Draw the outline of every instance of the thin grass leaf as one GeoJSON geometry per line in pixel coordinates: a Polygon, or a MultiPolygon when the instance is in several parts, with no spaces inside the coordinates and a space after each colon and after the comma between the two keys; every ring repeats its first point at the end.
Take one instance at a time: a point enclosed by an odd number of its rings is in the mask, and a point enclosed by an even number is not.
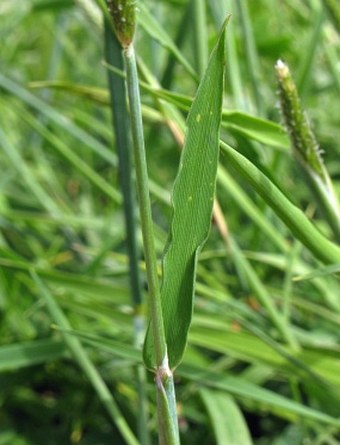
{"type": "Polygon", "coordinates": [[[301,98],[305,98],[307,92],[310,85],[311,75],[313,72],[313,65],[318,48],[318,47],[322,42],[322,34],[323,24],[325,16],[325,11],[320,3],[320,7],[317,8],[314,14],[315,15],[314,22],[312,28],[311,40],[308,46],[304,52],[304,57],[301,58],[300,66],[298,70],[299,75],[298,76],[297,84],[300,95],[301,98]]]}
{"type": "MultiPolygon", "coordinates": [[[[123,197],[123,205],[125,220],[126,240],[129,257],[130,283],[133,303],[137,308],[142,302],[141,280],[138,265],[140,254],[136,239],[137,235],[136,202],[136,195],[133,187],[134,185],[132,177],[133,171],[131,156],[131,144],[129,138],[128,114],[126,100],[126,90],[124,80],[108,71],[108,78],[111,102],[111,107],[113,118],[113,126],[115,134],[117,151],[119,162],[120,179],[123,197]]],[[[108,25],[105,25],[105,34],[106,58],[112,64],[123,70],[123,59],[118,41],[113,35],[108,25]]]]}
{"type": "Polygon", "coordinates": [[[218,172],[218,182],[225,190],[235,203],[244,213],[250,217],[254,224],[258,226],[262,233],[266,235],[277,248],[283,252],[288,252],[289,246],[283,236],[276,229],[274,225],[270,222],[242,188],[233,178],[231,174],[222,166],[220,164],[218,172]]]}
{"type": "Polygon", "coordinates": [[[202,325],[198,327],[194,325],[190,334],[190,343],[197,346],[210,349],[210,350],[239,358],[247,362],[265,364],[274,368],[279,372],[291,372],[298,373],[303,380],[309,378],[314,384],[317,380],[329,388],[333,385],[339,388],[340,380],[340,360],[334,356],[333,351],[329,352],[323,349],[317,350],[305,350],[293,353],[283,349],[281,345],[273,343],[269,344],[251,334],[244,332],[228,332],[218,329],[206,328],[202,325]]]}
{"type": "MultiPolygon", "coordinates": [[[[106,384],[98,372],[81,343],[77,338],[64,336],[65,342],[73,356],[95,389],[99,398],[108,412],[112,420],[115,424],[126,441],[130,445],[138,445],[138,442],[125,419],[122,415],[115,401],[106,384]]],[[[44,299],[53,320],[64,329],[72,329],[66,317],[56,301],[48,289],[35,271],[31,271],[31,275],[41,295],[44,299]]]]}
{"type": "Polygon", "coordinates": [[[335,30],[340,34],[340,8],[339,3],[335,0],[325,0],[323,3],[324,7],[326,10],[328,14],[331,21],[333,22],[335,30]]]}
{"type": "Polygon", "coordinates": [[[244,44],[245,60],[247,69],[247,73],[249,77],[254,101],[259,112],[263,109],[263,104],[261,92],[261,72],[259,58],[255,42],[253,28],[248,9],[249,0],[236,0],[236,5],[240,20],[240,25],[242,32],[242,41],[244,44]]]}
{"type": "Polygon", "coordinates": [[[206,407],[212,424],[217,445],[252,445],[252,441],[246,422],[240,409],[232,397],[225,393],[220,391],[214,391],[210,389],[201,389],[199,392],[206,407]]]}
{"type": "Polygon", "coordinates": [[[290,202],[288,198],[253,164],[246,158],[224,142],[220,143],[223,152],[229,162],[260,195],[300,241],[306,247],[319,259],[326,263],[339,263],[340,259],[340,248],[322,235],[313,225],[302,211],[290,202]]]}
{"type": "Polygon", "coordinates": [[[209,57],[208,40],[208,36],[206,10],[206,0],[191,0],[191,15],[192,19],[191,21],[193,29],[193,47],[195,55],[196,70],[200,78],[202,77],[205,71],[208,61],[209,57]]]}
{"type": "Polygon", "coordinates": [[[340,263],[324,267],[313,271],[307,274],[297,276],[293,277],[293,281],[302,281],[311,280],[316,278],[330,275],[339,273],[340,271],[340,263]]]}
{"type": "MultiPolygon", "coordinates": [[[[222,126],[255,141],[280,149],[286,150],[290,147],[289,139],[282,126],[269,120],[236,110],[223,109],[222,114],[222,126]]],[[[105,105],[109,105],[109,97],[108,93],[105,89],[84,85],[80,85],[62,81],[41,81],[29,83],[31,88],[53,88],[63,90],[75,95],[81,97],[91,100],[99,104],[105,105]]],[[[163,89],[155,88],[144,82],[140,81],[140,86],[155,97],[174,105],[184,111],[188,111],[192,103],[193,99],[189,96],[176,93],[163,89]]],[[[167,122],[157,115],[156,111],[144,105],[142,108],[144,118],[153,117],[165,123],[167,122]]],[[[108,68],[118,74],[118,70],[109,65],[108,68]]],[[[120,73],[123,78],[123,72],[120,73]]]]}
{"type": "MultiPolygon", "coordinates": [[[[177,372],[178,376],[200,384],[200,386],[207,388],[215,388],[226,392],[234,396],[241,401],[247,400],[252,401],[262,408],[268,408],[278,416],[287,419],[296,420],[300,417],[307,419],[313,419],[323,423],[340,426],[339,420],[329,415],[323,413],[315,409],[310,408],[267,389],[262,388],[242,378],[210,370],[197,365],[187,354],[182,364],[178,367],[177,372]]],[[[135,364],[140,363],[141,358],[139,352],[135,347],[123,343],[117,340],[76,330],[68,329],[61,329],[57,328],[66,334],[78,337],[83,341],[96,349],[130,361],[135,364]]]]}
{"type": "Polygon", "coordinates": [[[271,407],[271,411],[281,417],[296,420],[300,417],[307,419],[313,419],[319,422],[339,427],[340,423],[339,419],[323,413],[317,410],[305,406],[300,403],[291,400],[271,391],[250,383],[240,378],[231,376],[227,376],[217,372],[208,371],[204,368],[183,363],[178,370],[178,375],[184,377],[207,387],[219,389],[226,391],[241,400],[253,400],[265,407],[271,407]]]}
{"type": "Polygon", "coordinates": [[[190,76],[196,80],[197,78],[196,73],[187,60],[178,49],[175,44],[167,33],[164,29],[153,17],[148,10],[144,3],[140,2],[138,4],[138,12],[137,16],[139,24],[143,27],[146,32],[163,46],[171,52],[174,56],[182,65],[190,76]]]}
{"type": "Polygon", "coordinates": [[[110,101],[108,89],[100,88],[88,85],[82,85],[74,83],[64,81],[52,80],[45,80],[41,81],[30,82],[28,86],[33,89],[46,88],[50,88],[58,90],[62,90],[68,92],[72,94],[86,99],[91,100],[96,103],[104,105],[109,105],[110,101]]]}
{"type": "Polygon", "coordinates": [[[86,131],[80,128],[59,112],[57,111],[45,102],[34,95],[18,84],[4,76],[0,72],[0,86],[8,92],[19,99],[24,103],[36,110],[46,117],[83,144],[88,147],[94,152],[107,161],[110,165],[117,166],[117,160],[116,155],[109,151],[107,147],[101,143],[86,131]]]}
{"type": "MultiPolygon", "coordinates": [[[[175,182],[173,193],[173,213],[168,244],[163,261],[163,279],[161,293],[164,323],[170,367],[174,369],[178,365],[182,358],[186,344],[188,332],[192,317],[194,290],[197,256],[209,233],[215,189],[219,150],[219,136],[222,106],[224,63],[225,33],[226,22],[211,56],[208,67],[199,88],[188,117],[186,139],[181,158],[179,172],[175,182]]],[[[145,342],[144,353],[144,359],[147,367],[153,369],[155,365],[152,330],[149,326],[145,342]]]]}
{"type": "Polygon", "coordinates": [[[24,110],[23,109],[22,114],[23,119],[54,147],[74,168],[78,170],[91,182],[114,202],[119,204],[122,201],[120,193],[90,166],[85,162],[59,138],[57,137],[29,113],[24,110]]]}
{"type": "MultiPolygon", "coordinates": [[[[222,114],[222,124],[226,129],[230,128],[247,137],[248,138],[276,148],[289,149],[289,139],[281,126],[274,122],[261,118],[236,110],[223,109],[222,114]]],[[[149,92],[153,95],[175,105],[179,108],[185,111],[189,110],[193,100],[190,96],[185,95],[158,88],[153,89],[148,85],[141,81],[141,87],[149,92]]]]}
{"type": "MultiPolygon", "coordinates": [[[[111,107],[119,164],[120,179],[123,196],[123,205],[125,221],[126,242],[129,259],[129,273],[131,293],[131,300],[135,312],[133,326],[134,324],[134,344],[142,348],[144,338],[145,328],[145,319],[142,313],[143,296],[142,291],[142,285],[139,268],[139,260],[141,253],[137,241],[137,221],[135,208],[137,204],[136,196],[133,179],[133,166],[131,158],[131,145],[129,137],[129,128],[128,123],[129,119],[126,100],[126,89],[124,79],[108,71],[108,82],[110,91],[111,107]]],[[[145,388],[146,372],[145,368],[141,365],[135,371],[139,396],[138,401],[139,423],[138,421],[139,438],[142,445],[150,444],[150,439],[147,427],[148,423],[148,407],[145,388]]],[[[123,70],[124,64],[120,46],[117,40],[111,30],[107,21],[105,24],[105,47],[106,57],[109,63],[123,70]]]]}
{"type": "Polygon", "coordinates": [[[65,357],[67,354],[67,349],[63,342],[50,338],[47,339],[37,340],[11,344],[0,347],[0,372],[6,372],[15,370],[20,368],[44,363],[65,357]]]}

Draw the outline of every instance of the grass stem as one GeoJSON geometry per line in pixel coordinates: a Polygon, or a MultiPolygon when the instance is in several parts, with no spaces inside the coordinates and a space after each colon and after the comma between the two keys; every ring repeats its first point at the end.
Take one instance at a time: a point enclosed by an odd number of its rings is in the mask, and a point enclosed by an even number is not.
{"type": "MultiPolygon", "coordinates": [[[[124,79],[108,70],[108,75],[113,123],[119,162],[120,178],[123,197],[123,207],[125,220],[127,249],[129,258],[129,272],[132,304],[134,308],[134,343],[138,348],[142,347],[145,328],[145,325],[142,307],[142,296],[141,281],[139,269],[139,260],[140,254],[137,243],[137,224],[135,211],[136,203],[136,199],[133,187],[132,172],[133,171],[130,153],[130,146],[128,122],[128,112],[126,104],[126,91],[124,79]]],[[[145,389],[146,371],[142,365],[138,365],[135,371],[136,375],[138,391],[138,422],[139,438],[142,445],[149,445],[150,439],[147,426],[148,422],[148,409],[147,398],[145,389]]],[[[123,70],[124,64],[120,45],[107,21],[105,21],[105,46],[106,58],[109,63],[119,69],[123,70]]]]}
{"type": "Polygon", "coordinates": [[[126,77],[130,109],[131,126],[134,152],[137,188],[138,192],[141,224],[148,282],[151,323],[153,333],[156,362],[156,379],[158,414],[160,429],[160,443],[166,445],[175,445],[179,443],[174,386],[172,373],[169,367],[160,297],[160,292],[157,271],[157,263],[154,242],[154,233],[152,217],[145,149],[138,78],[135,55],[133,45],[130,45],[123,51],[127,76],[126,77]]]}

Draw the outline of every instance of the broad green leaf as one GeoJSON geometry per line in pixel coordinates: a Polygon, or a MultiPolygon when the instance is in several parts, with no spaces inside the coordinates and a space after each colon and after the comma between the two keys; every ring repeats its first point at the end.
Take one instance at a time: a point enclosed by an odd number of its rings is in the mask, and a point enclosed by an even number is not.
{"type": "Polygon", "coordinates": [[[215,391],[208,389],[201,389],[200,394],[209,414],[216,440],[216,445],[252,445],[251,437],[246,423],[242,413],[238,406],[232,397],[221,391],[215,391]]]}
{"type": "MultiPolygon", "coordinates": [[[[185,347],[192,316],[195,279],[197,256],[209,233],[215,189],[219,150],[219,136],[222,106],[224,63],[225,35],[225,24],[218,41],[212,53],[207,70],[200,85],[188,117],[186,139],[180,162],[179,172],[174,185],[172,202],[173,206],[173,212],[168,243],[163,261],[163,278],[161,294],[164,324],[170,367],[175,368],[181,360],[185,347]]],[[[153,369],[155,365],[153,345],[152,330],[149,326],[145,342],[144,353],[144,359],[148,368],[153,369]]]]}

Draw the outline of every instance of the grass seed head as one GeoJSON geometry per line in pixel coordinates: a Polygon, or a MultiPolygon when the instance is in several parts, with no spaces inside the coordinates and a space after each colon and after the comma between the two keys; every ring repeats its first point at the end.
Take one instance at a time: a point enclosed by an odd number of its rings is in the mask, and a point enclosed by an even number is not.
{"type": "Polygon", "coordinates": [[[110,13],[113,21],[114,27],[117,37],[121,44],[124,49],[128,48],[132,42],[134,37],[136,25],[136,0],[107,0],[110,13]]]}
{"type": "Polygon", "coordinates": [[[299,160],[304,163],[307,168],[311,170],[319,176],[323,178],[324,174],[324,167],[323,162],[317,141],[312,130],[307,116],[302,107],[295,84],[288,67],[282,60],[278,60],[275,67],[278,84],[278,90],[280,107],[284,122],[291,139],[293,148],[299,160]]]}

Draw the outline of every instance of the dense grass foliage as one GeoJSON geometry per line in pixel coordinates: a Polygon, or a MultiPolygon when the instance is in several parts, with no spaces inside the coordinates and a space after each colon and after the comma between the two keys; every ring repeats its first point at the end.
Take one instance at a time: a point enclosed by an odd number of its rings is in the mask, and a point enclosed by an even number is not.
{"type": "MultiPolygon", "coordinates": [[[[188,113],[226,15],[232,13],[226,32],[226,65],[221,134],[221,147],[210,236],[198,258],[193,317],[183,361],[174,372],[181,443],[232,445],[334,445],[340,443],[340,330],[338,210],[335,198],[340,192],[339,130],[340,76],[339,5],[332,1],[162,0],[139,0],[135,44],[142,97],[142,108],[159,276],[172,216],[171,193],[180,163],[188,113]],[[333,199],[331,212],[326,192],[320,196],[308,175],[309,167],[300,163],[283,125],[291,125],[281,113],[275,67],[279,58],[287,62],[298,93],[312,129],[321,171],[333,199]]],[[[131,225],[126,230],[126,174],[121,175],[124,146],[128,150],[126,107],[120,104],[124,74],[116,63],[114,68],[102,60],[114,61],[102,23],[102,0],[0,0],[0,160],[2,168],[0,195],[0,444],[23,445],[67,444],[157,444],[156,398],[152,374],[144,371],[140,339],[147,324],[146,283],[139,220],[135,215],[136,194],[133,186],[129,211],[137,226],[135,251],[138,269],[131,273],[131,225]],[[111,107],[117,107],[112,125],[111,107]]],[[[198,124],[205,109],[202,100],[193,104],[198,124]]],[[[199,188],[201,184],[197,168],[186,178],[199,188]]],[[[178,225],[175,230],[182,244],[189,235],[178,225]]],[[[172,319],[175,327],[180,326],[181,312],[172,319]]],[[[180,209],[184,197],[173,195],[180,209]]],[[[186,327],[192,314],[186,313],[186,327]]],[[[177,258],[171,258],[171,271],[177,258]]]]}

